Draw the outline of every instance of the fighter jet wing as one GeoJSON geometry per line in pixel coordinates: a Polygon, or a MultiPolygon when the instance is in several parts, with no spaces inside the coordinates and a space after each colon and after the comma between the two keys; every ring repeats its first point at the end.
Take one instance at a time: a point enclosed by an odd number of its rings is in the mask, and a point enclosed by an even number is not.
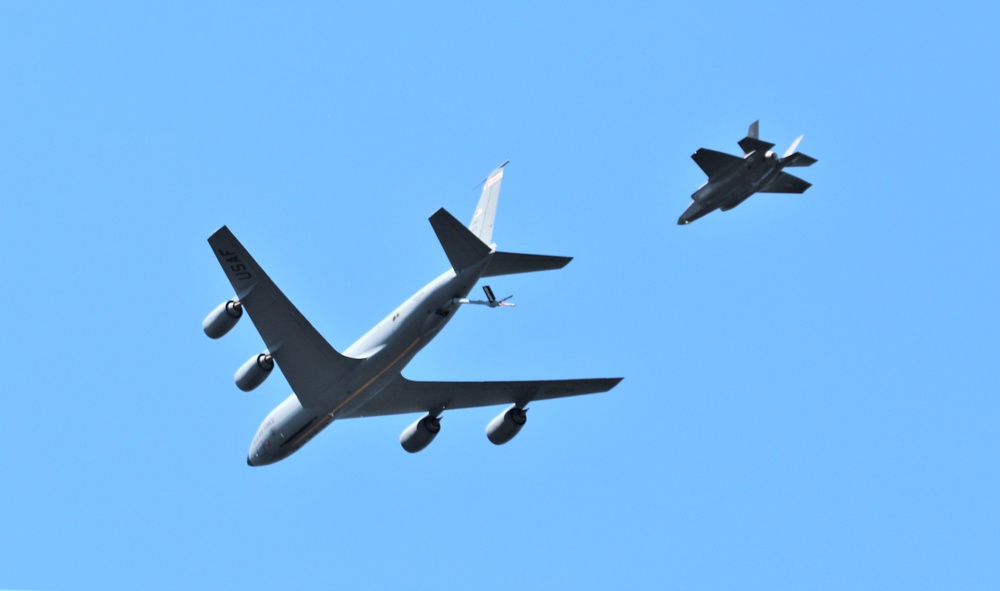
{"type": "Polygon", "coordinates": [[[692,159],[695,161],[705,174],[711,177],[736,161],[743,160],[740,157],[708,149],[704,148],[700,148],[692,155],[692,159]]]}
{"type": "Polygon", "coordinates": [[[208,240],[244,308],[256,327],[270,353],[303,406],[312,406],[331,389],[342,376],[361,361],[338,353],[284,295],[227,227],[222,226],[208,240]]]}
{"type": "Polygon", "coordinates": [[[444,410],[491,406],[515,403],[524,406],[533,401],[587,394],[606,392],[616,386],[623,378],[609,378],[562,380],[490,382],[415,382],[400,376],[378,395],[355,412],[342,418],[353,418],[425,412],[437,413],[444,410]]]}
{"type": "Polygon", "coordinates": [[[804,193],[812,184],[788,173],[782,172],[763,188],[758,191],[764,193],[804,193]]]}

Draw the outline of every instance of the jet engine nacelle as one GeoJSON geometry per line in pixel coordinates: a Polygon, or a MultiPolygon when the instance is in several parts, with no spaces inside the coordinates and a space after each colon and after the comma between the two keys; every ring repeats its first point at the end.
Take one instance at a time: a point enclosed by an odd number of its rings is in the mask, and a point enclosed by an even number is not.
{"type": "Polygon", "coordinates": [[[221,338],[233,328],[241,317],[243,313],[243,307],[239,301],[235,298],[222,303],[213,310],[203,321],[203,329],[206,335],[213,339],[221,338]]]}
{"type": "Polygon", "coordinates": [[[270,374],[274,367],[274,361],[272,355],[263,353],[250,358],[236,373],[234,377],[235,382],[239,389],[245,392],[251,391],[263,383],[270,374]]]}
{"type": "Polygon", "coordinates": [[[526,410],[515,405],[509,408],[493,419],[486,428],[486,434],[489,440],[496,445],[501,445],[506,443],[515,437],[519,432],[526,422],[526,410]]]}
{"type": "Polygon", "coordinates": [[[405,451],[411,453],[415,453],[420,451],[427,447],[434,439],[440,431],[440,418],[427,414],[406,428],[402,433],[400,437],[400,443],[405,451]]]}

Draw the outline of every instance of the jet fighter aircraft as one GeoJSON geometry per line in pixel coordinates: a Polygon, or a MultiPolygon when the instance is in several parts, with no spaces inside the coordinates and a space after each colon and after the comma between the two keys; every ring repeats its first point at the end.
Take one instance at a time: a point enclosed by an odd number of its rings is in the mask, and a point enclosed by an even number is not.
{"type": "Polygon", "coordinates": [[[781,158],[777,157],[771,150],[775,145],[758,139],[758,120],[750,125],[747,137],[738,142],[744,153],[743,158],[703,148],[696,151],[692,157],[709,178],[692,196],[693,201],[678,220],[678,225],[685,225],[717,209],[727,211],[737,206],[756,192],[775,193],[802,193],[812,185],[799,178],[781,171],[786,167],[803,167],[812,165],[816,159],[795,151],[803,136],[797,138],[781,158]]]}
{"type": "Polygon", "coordinates": [[[464,304],[479,304],[494,308],[512,307],[508,297],[498,300],[489,286],[483,286],[487,300],[468,300],[468,295],[481,278],[562,268],[572,260],[568,257],[517,254],[498,250],[492,240],[494,219],[505,163],[489,174],[471,224],[468,229],[443,208],[428,218],[452,267],[414,294],[342,353],[335,350],[294,306],[225,225],[207,239],[237,296],[218,305],[203,321],[203,329],[210,338],[219,338],[228,332],[246,311],[264,341],[264,351],[251,357],[235,374],[236,386],[247,392],[261,385],[277,364],[294,392],[264,419],[251,443],[246,463],[251,466],[269,465],[291,455],[337,419],[416,413],[424,413],[399,436],[402,447],[412,454],[425,448],[439,433],[442,412],[456,409],[507,404],[506,408],[486,427],[487,438],[498,446],[511,440],[525,424],[527,405],[539,400],[610,391],[623,378],[484,382],[417,382],[401,376],[402,369],[426,346],[464,304]]]}

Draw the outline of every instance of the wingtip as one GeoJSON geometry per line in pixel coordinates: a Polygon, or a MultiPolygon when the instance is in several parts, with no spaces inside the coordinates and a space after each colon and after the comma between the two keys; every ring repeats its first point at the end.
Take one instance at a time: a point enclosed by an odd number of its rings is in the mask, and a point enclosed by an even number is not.
{"type": "Polygon", "coordinates": [[[227,225],[223,225],[216,230],[209,236],[208,240],[210,241],[215,238],[219,236],[231,236],[232,234],[231,230],[229,229],[227,225]]]}

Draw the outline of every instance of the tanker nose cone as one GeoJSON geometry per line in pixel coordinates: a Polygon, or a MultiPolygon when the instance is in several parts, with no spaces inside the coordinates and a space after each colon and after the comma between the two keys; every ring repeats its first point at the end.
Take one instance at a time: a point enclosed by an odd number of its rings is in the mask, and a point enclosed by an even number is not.
{"type": "Polygon", "coordinates": [[[253,467],[251,466],[255,466],[254,465],[252,462],[250,457],[248,455],[247,460],[247,465],[253,467]]]}

